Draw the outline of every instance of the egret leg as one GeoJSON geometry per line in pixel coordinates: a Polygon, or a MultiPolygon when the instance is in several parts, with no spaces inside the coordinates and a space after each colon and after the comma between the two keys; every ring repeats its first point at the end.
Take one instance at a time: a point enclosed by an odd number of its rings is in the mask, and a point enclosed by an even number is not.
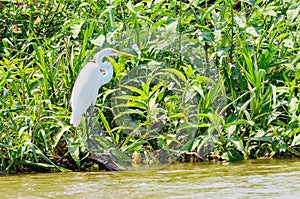
{"type": "Polygon", "coordinates": [[[94,130],[92,126],[92,118],[94,111],[94,105],[91,105],[89,109],[90,113],[89,126],[90,130],[91,128],[91,133],[93,137],[94,146],[97,150],[98,148],[98,147],[95,136],[94,130]]]}
{"type": "Polygon", "coordinates": [[[89,131],[88,118],[88,113],[87,111],[85,115],[85,119],[86,133],[87,139],[88,149],[91,149],[91,147],[89,135],[89,131]]]}

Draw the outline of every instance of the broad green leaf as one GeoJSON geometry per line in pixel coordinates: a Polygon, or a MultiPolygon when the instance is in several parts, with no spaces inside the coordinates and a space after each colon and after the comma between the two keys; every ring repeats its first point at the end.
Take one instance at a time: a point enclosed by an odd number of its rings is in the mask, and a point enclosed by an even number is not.
{"type": "Polygon", "coordinates": [[[59,169],[56,167],[50,164],[43,163],[39,163],[26,160],[24,160],[20,162],[22,163],[20,164],[25,165],[29,165],[35,167],[41,168],[49,170],[56,169],[60,171],[61,171],[60,167],[59,169]]]}
{"type": "Polygon", "coordinates": [[[168,144],[167,143],[164,139],[160,138],[156,139],[158,140],[158,142],[162,149],[169,150],[168,144]]]}
{"type": "Polygon", "coordinates": [[[143,111],[136,109],[126,109],[126,110],[121,112],[114,116],[114,120],[115,120],[123,116],[124,115],[137,114],[143,117],[145,117],[145,115],[143,111]]]}
{"type": "Polygon", "coordinates": [[[255,123],[252,121],[247,120],[243,119],[238,119],[234,121],[226,124],[225,127],[228,127],[234,125],[249,125],[254,126],[255,123]]]}
{"type": "Polygon", "coordinates": [[[248,138],[251,140],[258,141],[267,142],[271,143],[272,141],[272,137],[270,136],[266,136],[262,135],[264,136],[257,136],[248,138]]]}
{"type": "Polygon", "coordinates": [[[126,5],[129,11],[136,15],[137,15],[137,17],[146,21],[152,24],[153,22],[149,19],[148,18],[141,15],[137,12],[135,10],[133,5],[131,1],[128,1],[128,3],[126,5]]]}
{"type": "Polygon", "coordinates": [[[111,129],[109,123],[106,118],[104,114],[100,108],[98,108],[98,111],[102,122],[106,130],[106,131],[111,132],[111,129]]]}
{"type": "Polygon", "coordinates": [[[189,123],[188,124],[184,124],[180,125],[177,129],[176,127],[176,130],[188,129],[195,128],[207,128],[211,126],[211,124],[205,123],[199,123],[201,124],[195,123],[189,123]]]}
{"type": "Polygon", "coordinates": [[[35,161],[38,162],[38,157],[37,159],[38,155],[37,150],[36,151],[34,145],[30,142],[26,142],[25,141],[24,146],[29,146],[34,156],[35,161]]]}
{"type": "MultiPolygon", "coordinates": [[[[201,141],[201,139],[200,138],[196,138],[195,140],[194,138],[194,141],[191,147],[190,151],[195,151],[201,141]]],[[[198,149],[199,149],[199,148],[198,147],[198,149]]]]}
{"type": "Polygon", "coordinates": [[[177,114],[173,114],[168,117],[169,119],[180,118],[186,116],[182,113],[175,113],[177,114]]]}
{"type": "Polygon", "coordinates": [[[5,73],[5,75],[0,74],[1,76],[2,77],[3,77],[1,81],[0,82],[0,90],[1,90],[3,86],[7,81],[7,79],[9,79],[11,75],[11,72],[9,71],[5,73]]]}
{"type": "Polygon", "coordinates": [[[239,16],[235,16],[234,18],[235,24],[236,22],[239,27],[240,28],[245,28],[246,26],[246,17],[243,15],[239,16]]]}
{"type": "Polygon", "coordinates": [[[136,93],[140,94],[142,96],[147,96],[145,92],[142,90],[133,86],[124,85],[122,86],[121,87],[129,90],[136,93]]]}
{"type": "Polygon", "coordinates": [[[228,140],[235,145],[236,149],[243,153],[243,154],[246,158],[248,156],[246,150],[245,152],[245,148],[244,148],[242,140],[238,137],[237,136],[233,136],[228,139],[228,140]]]}
{"type": "Polygon", "coordinates": [[[69,131],[69,130],[71,126],[64,126],[62,127],[61,127],[59,132],[54,136],[54,141],[52,145],[52,148],[55,149],[58,143],[61,139],[64,133],[68,131],[69,131]]]}
{"type": "Polygon", "coordinates": [[[221,157],[227,161],[232,162],[236,161],[240,161],[244,160],[244,157],[235,150],[233,149],[229,149],[227,152],[223,153],[221,157]]]}
{"type": "Polygon", "coordinates": [[[76,163],[78,169],[80,169],[80,159],[79,154],[80,150],[79,149],[79,145],[77,144],[69,145],[68,143],[67,147],[70,154],[73,159],[76,163]]]}
{"type": "Polygon", "coordinates": [[[283,41],[283,45],[288,48],[293,49],[294,45],[294,41],[293,43],[292,39],[284,39],[283,41]]]}
{"type": "Polygon", "coordinates": [[[275,11],[273,10],[277,8],[274,6],[270,7],[269,7],[264,10],[263,15],[265,16],[269,16],[276,17],[277,15],[275,11]]]}
{"type": "Polygon", "coordinates": [[[130,101],[142,101],[144,102],[148,100],[148,96],[144,95],[142,96],[126,95],[122,95],[118,96],[115,96],[113,99],[125,100],[130,101]]]}
{"type": "Polygon", "coordinates": [[[38,156],[42,159],[50,164],[54,167],[59,170],[61,170],[61,168],[54,163],[46,156],[39,150],[36,150],[38,156]]]}
{"type": "Polygon", "coordinates": [[[289,105],[289,113],[292,115],[296,115],[297,111],[299,111],[299,99],[296,97],[294,97],[290,100],[289,105]]]}
{"type": "Polygon", "coordinates": [[[200,143],[198,144],[197,149],[197,153],[200,154],[200,151],[203,150],[203,147],[206,147],[210,145],[209,142],[210,140],[212,143],[212,137],[210,136],[203,136],[200,143]]]}
{"type": "Polygon", "coordinates": [[[119,104],[114,107],[126,107],[130,108],[128,107],[139,108],[145,110],[149,109],[148,108],[148,105],[144,102],[136,102],[132,101],[134,102],[130,102],[123,104],[119,104]]]}
{"type": "Polygon", "coordinates": [[[194,141],[193,139],[190,139],[187,143],[186,142],[180,150],[182,152],[190,152],[193,145],[194,141]]]}
{"type": "Polygon", "coordinates": [[[290,22],[294,21],[294,20],[298,15],[299,17],[300,7],[300,3],[297,4],[299,5],[294,5],[290,6],[288,10],[287,11],[287,20],[290,22]]]}
{"type": "Polygon", "coordinates": [[[71,30],[72,36],[75,40],[77,38],[81,30],[81,28],[84,23],[84,21],[82,20],[78,23],[76,23],[71,25],[71,30]]]}
{"type": "Polygon", "coordinates": [[[163,86],[164,86],[163,82],[161,82],[153,86],[153,88],[151,90],[150,95],[151,95],[157,91],[157,90],[163,86]]]}
{"type": "Polygon", "coordinates": [[[247,26],[246,31],[247,33],[255,37],[259,37],[260,35],[259,31],[257,31],[257,29],[252,26],[248,27],[247,26]]]}
{"type": "Polygon", "coordinates": [[[161,69],[163,70],[161,71],[168,72],[175,74],[178,78],[184,82],[186,82],[187,81],[183,73],[178,70],[177,70],[173,68],[163,68],[165,69],[161,69]]]}
{"type": "Polygon", "coordinates": [[[132,161],[132,160],[128,155],[121,151],[116,149],[112,149],[111,152],[116,159],[117,163],[122,165],[124,162],[124,161],[127,162],[131,163],[132,161]]]}
{"type": "Polygon", "coordinates": [[[168,24],[167,24],[165,28],[166,28],[166,34],[169,35],[173,35],[177,33],[178,21],[173,21],[172,23],[168,24]]]}
{"type": "Polygon", "coordinates": [[[105,36],[104,35],[100,35],[95,39],[91,40],[91,43],[97,46],[102,47],[105,41],[105,36]]]}

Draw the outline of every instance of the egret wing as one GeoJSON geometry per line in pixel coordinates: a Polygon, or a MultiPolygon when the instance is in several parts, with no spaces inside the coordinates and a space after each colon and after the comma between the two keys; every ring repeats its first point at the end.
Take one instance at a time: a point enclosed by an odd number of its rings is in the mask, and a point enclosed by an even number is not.
{"type": "Polygon", "coordinates": [[[70,124],[74,124],[72,125],[77,126],[81,123],[80,122],[82,116],[87,110],[90,105],[94,104],[97,98],[99,86],[100,76],[101,76],[100,71],[98,67],[95,63],[89,62],[88,62],[85,67],[81,70],[76,80],[72,91],[71,100],[72,113],[71,117],[70,124]]]}

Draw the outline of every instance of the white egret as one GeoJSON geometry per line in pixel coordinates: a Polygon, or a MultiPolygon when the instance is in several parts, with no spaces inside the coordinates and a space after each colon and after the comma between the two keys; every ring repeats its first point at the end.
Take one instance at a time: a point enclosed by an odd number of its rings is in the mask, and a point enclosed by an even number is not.
{"type": "Polygon", "coordinates": [[[87,115],[88,110],[90,106],[90,118],[89,125],[91,129],[93,124],[91,123],[94,106],[96,102],[99,88],[103,85],[107,83],[112,79],[113,73],[113,67],[109,61],[103,61],[104,57],[109,56],[129,56],[133,57],[133,55],[127,53],[121,52],[111,48],[106,48],[95,54],[94,59],[95,57],[96,63],[92,62],[88,62],[83,68],[80,72],[75,82],[72,92],[70,101],[72,109],[72,112],[70,120],[70,124],[73,124],[75,127],[79,125],[83,114],[86,113],[86,129],[88,146],[90,147],[88,132],[87,115]]]}

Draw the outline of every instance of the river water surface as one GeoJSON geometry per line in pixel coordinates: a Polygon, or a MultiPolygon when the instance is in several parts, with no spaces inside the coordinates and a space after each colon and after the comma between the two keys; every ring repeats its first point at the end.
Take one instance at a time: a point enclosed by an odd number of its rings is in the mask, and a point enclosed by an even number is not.
{"type": "Polygon", "coordinates": [[[28,174],[0,176],[0,198],[26,198],[30,199],[39,198],[57,198],[61,199],[66,198],[78,199],[89,198],[193,198],[272,198],[300,198],[300,159],[285,159],[283,160],[263,160],[247,161],[235,163],[208,163],[186,164],[176,164],[156,166],[144,166],[131,168],[127,171],[117,172],[72,172],[58,173],[36,174],[28,174]]]}

